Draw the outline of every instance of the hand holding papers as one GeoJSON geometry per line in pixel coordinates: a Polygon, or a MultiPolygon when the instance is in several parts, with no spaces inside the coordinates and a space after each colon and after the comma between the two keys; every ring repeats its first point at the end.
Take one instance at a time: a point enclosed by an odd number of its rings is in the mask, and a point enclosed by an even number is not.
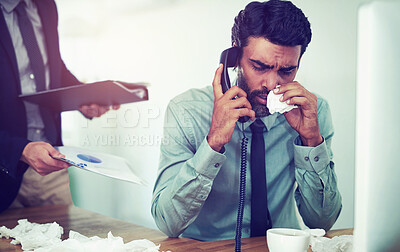
{"type": "Polygon", "coordinates": [[[89,171],[109,177],[138,184],[145,185],[146,182],[135,175],[130,167],[128,162],[123,158],[108,154],[101,153],[87,150],[79,148],[73,147],[59,146],[61,147],[55,147],[59,152],[65,155],[65,158],[53,157],[55,159],[63,161],[73,166],[89,171]]]}

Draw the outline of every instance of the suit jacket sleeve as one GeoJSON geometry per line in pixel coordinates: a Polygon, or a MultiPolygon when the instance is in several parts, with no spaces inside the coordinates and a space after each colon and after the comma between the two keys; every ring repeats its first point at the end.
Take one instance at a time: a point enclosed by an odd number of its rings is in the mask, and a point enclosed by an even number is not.
{"type": "Polygon", "coordinates": [[[26,164],[19,160],[26,145],[29,141],[26,139],[18,137],[14,137],[10,135],[6,132],[1,130],[0,133],[0,197],[0,212],[7,208],[12,202],[17,195],[22,178],[23,174],[29,165],[26,164]]]}

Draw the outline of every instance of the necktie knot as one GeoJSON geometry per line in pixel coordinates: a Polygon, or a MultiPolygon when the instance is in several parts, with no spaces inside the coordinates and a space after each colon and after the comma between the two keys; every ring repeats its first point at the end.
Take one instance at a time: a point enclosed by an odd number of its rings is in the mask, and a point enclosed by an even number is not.
{"type": "Polygon", "coordinates": [[[260,133],[262,134],[265,127],[265,126],[261,119],[256,119],[256,121],[251,124],[250,127],[251,130],[253,134],[260,134],[260,133]]]}
{"type": "Polygon", "coordinates": [[[26,3],[22,0],[21,0],[15,8],[16,13],[20,16],[27,16],[26,9],[25,11],[26,5],[26,3]]]}

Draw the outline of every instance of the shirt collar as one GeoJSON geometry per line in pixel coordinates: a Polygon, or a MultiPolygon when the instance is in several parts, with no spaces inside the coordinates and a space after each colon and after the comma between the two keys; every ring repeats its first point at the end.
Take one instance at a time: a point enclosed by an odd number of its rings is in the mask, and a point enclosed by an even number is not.
{"type": "MultiPolygon", "coordinates": [[[[278,113],[274,113],[274,114],[267,116],[259,118],[260,119],[262,120],[268,131],[275,125],[275,122],[280,114],[278,113]]],[[[245,130],[254,122],[250,120],[249,120],[242,125],[242,123],[238,122],[236,123],[240,130],[244,129],[245,130]]]]}
{"type": "Polygon", "coordinates": [[[13,12],[17,5],[19,4],[20,0],[0,0],[0,3],[2,7],[5,12],[9,13],[13,12]]]}

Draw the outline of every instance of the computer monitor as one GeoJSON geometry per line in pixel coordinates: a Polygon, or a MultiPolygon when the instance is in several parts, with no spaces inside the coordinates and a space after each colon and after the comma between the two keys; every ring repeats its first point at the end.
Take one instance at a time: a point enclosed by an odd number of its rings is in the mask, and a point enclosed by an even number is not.
{"type": "Polygon", "coordinates": [[[356,149],[355,192],[355,212],[354,251],[368,252],[373,251],[400,251],[400,1],[381,1],[368,3],[360,6],[358,14],[357,88],[356,117],[356,149]]]}

